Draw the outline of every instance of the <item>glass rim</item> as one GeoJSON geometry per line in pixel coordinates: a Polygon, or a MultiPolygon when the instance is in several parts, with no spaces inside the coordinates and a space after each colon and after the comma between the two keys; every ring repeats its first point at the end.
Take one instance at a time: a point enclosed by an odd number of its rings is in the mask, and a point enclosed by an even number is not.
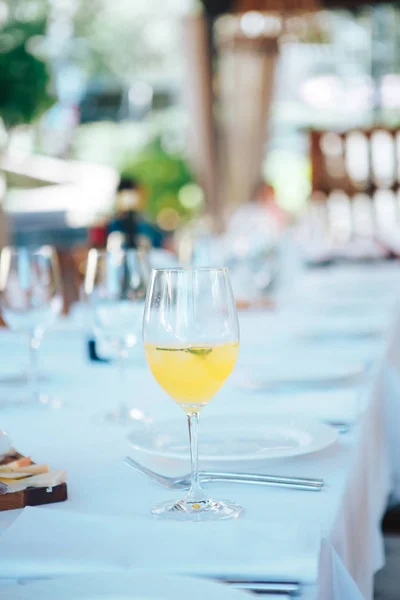
{"type": "Polygon", "coordinates": [[[136,252],[142,252],[146,253],[147,251],[145,249],[137,248],[123,248],[111,250],[104,249],[100,249],[93,247],[89,247],[88,249],[88,253],[91,252],[95,252],[99,255],[103,255],[103,256],[107,255],[120,254],[126,254],[136,252]]]}
{"type": "Polygon", "coordinates": [[[20,246],[6,245],[1,248],[1,252],[6,251],[11,253],[15,255],[23,252],[31,254],[45,254],[50,252],[52,253],[56,253],[56,247],[50,244],[44,244],[40,246],[20,246]]]}
{"type": "Polygon", "coordinates": [[[218,267],[175,267],[153,268],[151,273],[164,272],[179,272],[202,271],[217,271],[228,272],[228,268],[223,266],[218,267]]]}

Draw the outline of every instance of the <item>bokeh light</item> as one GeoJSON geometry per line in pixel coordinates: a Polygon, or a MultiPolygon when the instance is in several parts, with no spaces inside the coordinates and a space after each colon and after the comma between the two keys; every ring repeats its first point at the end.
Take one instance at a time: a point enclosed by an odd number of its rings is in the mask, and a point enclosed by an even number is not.
{"type": "Polygon", "coordinates": [[[157,217],[157,223],[160,228],[166,231],[172,231],[176,229],[178,225],[180,220],[178,212],[172,208],[163,208],[159,213],[157,217]]]}
{"type": "Polygon", "coordinates": [[[204,202],[204,193],[200,186],[196,184],[187,184],[181,188],[178,194],[179,201],[181,205],[185,208],[189,210],[193,210],[200,209],[204,202]]]}

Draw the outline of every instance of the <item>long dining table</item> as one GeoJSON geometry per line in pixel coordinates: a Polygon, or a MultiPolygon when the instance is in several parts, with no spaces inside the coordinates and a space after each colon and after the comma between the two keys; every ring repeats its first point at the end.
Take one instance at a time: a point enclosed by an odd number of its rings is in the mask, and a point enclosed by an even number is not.
{"type": "MultiPolygon", "coordinates": [[[[254,419],[259,421],[254,435],[259,437],[263,421],[271,427],[277,419],[333,423],[336,441],[319,450],[290,457],[220,464],[215,456],[206,467],[324,479],[324,488],[318,492],[246,484],[214,483],[206,488],[214,498],[231,498],[245,508],[237,520],[216,523],[164,523],[151,518],[151,505],[180,494],[163,488],[123,464],[126,454],[159,472],[172,475],[189,471],[188,461],[142,450],[135,441],[154,427],[175,422],[186,428],[184,412],[159,389],[145,363],[140,342],[131,355],[125,381],[121,382],[114,364],[89,362],[86,349],[87,321],[85,310],[78,308],[47,332],[40,351],[41,387],[61,401],[49,406],[5,404],[0,411],[0,427],[9,432],[15,449],[35,460],[68,471],[69,499],[62,503],[0,513],[0,598],[16,598],[19,585],[33,579],[100,571],[165,572],[196,576],[234,582],[250,590],[262,583],[285,583],[287,591],[307,600],[372,600],[374,575],[385,563],[380,523],[388,502],[400,497],[400,458],[398,433],[400,424],[400,312],[396,304],[400,288],[400,268],[396,262],[360,264],[343,264],[322,268],[288,268],[277,293],[275,310],[242,311],[239,317],[241,334],[240,355],[234,373],[203,413],[205,435],[208,423],[219,422],[221,441],[229,430],[223,420],[242,420],[244,437],[249,440],[254,419]],[[256,388],[257,377],[301,373],[303,368],[318,375],[318,385],[310,381],[256,388]],[[116,405],[121,397],[129,403],[133,417],[131,427],[105,424],[99,416],[116,405]],[[344,377],[323,379],[332,364],[344,377]],[[346,425],[338,432],[338,422],[346,425]]],[[[0,333],[0,380],[23,369],[26,340],[3,328],[0,333]]],[[[11,386],[0,382],[3,396],[11,386]]]]}

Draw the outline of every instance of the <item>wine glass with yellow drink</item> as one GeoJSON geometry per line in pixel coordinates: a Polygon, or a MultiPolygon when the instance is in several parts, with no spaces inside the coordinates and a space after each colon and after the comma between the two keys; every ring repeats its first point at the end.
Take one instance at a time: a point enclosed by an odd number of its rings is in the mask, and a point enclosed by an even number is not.
{"type": "Polygon", "coordinates": [[[228,273],[225,268],[195,268],[191,269],[162,269],[153,271],[147,294],[144,317],[143,334],[146,357],[153,376],[170,397],[182,407],[188,418],[192,476],[190,490],[181,501],[156,505],[152,512],[157,518],[195,521],[224,519],[236,517],[242,508],[234,503],[214,501],[207,496],[200,484],[198,464],[198,428],[200,411],[214,396],[224,383],[234,368],[239,348],[239,328],[234,299],[228,273]]]}

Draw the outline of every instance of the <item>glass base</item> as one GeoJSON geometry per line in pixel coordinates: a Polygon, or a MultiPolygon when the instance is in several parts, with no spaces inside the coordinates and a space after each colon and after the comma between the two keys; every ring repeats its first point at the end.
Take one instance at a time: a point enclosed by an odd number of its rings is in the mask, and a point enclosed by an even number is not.
{"type": "Polygon", "coordinates": [[[21,406],[24,407],[30,407],[37,408],[43,407],[53,409],[58,409],[62,408],[63,402],[59,397],[53,396],[47,394],[41,393],[37,395],[22,395],[8,394],[2,391],[0,394],[0,408],[12,408],[21,406]]]}
{"type": "MultiPolygon", "coordinates": [[[[20,386],[21,385],[29,384],[29,377],[28,373],[24,371],[19,371],[21,372],[9,373],[0,375],[0,385],[20,386]]],[[[47,382],[50,378],[45,374],[38,374],[37,379],[38,382],[47,382]]]]}
{"type": "Polygon", "coordinates": [[[99,417],[99,419],[102,423],[126,427],[132,424],[132,420],[129,415],[129,412],[122,410],[111,411],[106,413],[99,417]]]}
{"type": "Polygon", "coordinates": [[[107,424],[119,426],[124,427],[128,427],[137,421],[144,422],[148,421],[148,419],[143,411],[135,408],[131,409],[125,406],[121,406],[120,408],[95,417],[95,422],[98,424],[107,424]]]}
{"type": "Polygon", "coordinates": [[[47,407],[51,409],[58,409],[62,408],[63,404],[63,402],[59,397],[51,395],[44,394],[40,394],[38,398],[39,402],[39,404],[45,407],[47,407]]]}
{"type": "Polygon", "coordinates": [[[242,510],[242,507],[228,500],[220,501],[214,501],[210,499],[197,503],[188,503],[183,500],[176,502],[165,502],[154,506],[152,510],[153,517],[160,519],[183,521],[206,521],[221,520],[237,518],[242,510]]]}

